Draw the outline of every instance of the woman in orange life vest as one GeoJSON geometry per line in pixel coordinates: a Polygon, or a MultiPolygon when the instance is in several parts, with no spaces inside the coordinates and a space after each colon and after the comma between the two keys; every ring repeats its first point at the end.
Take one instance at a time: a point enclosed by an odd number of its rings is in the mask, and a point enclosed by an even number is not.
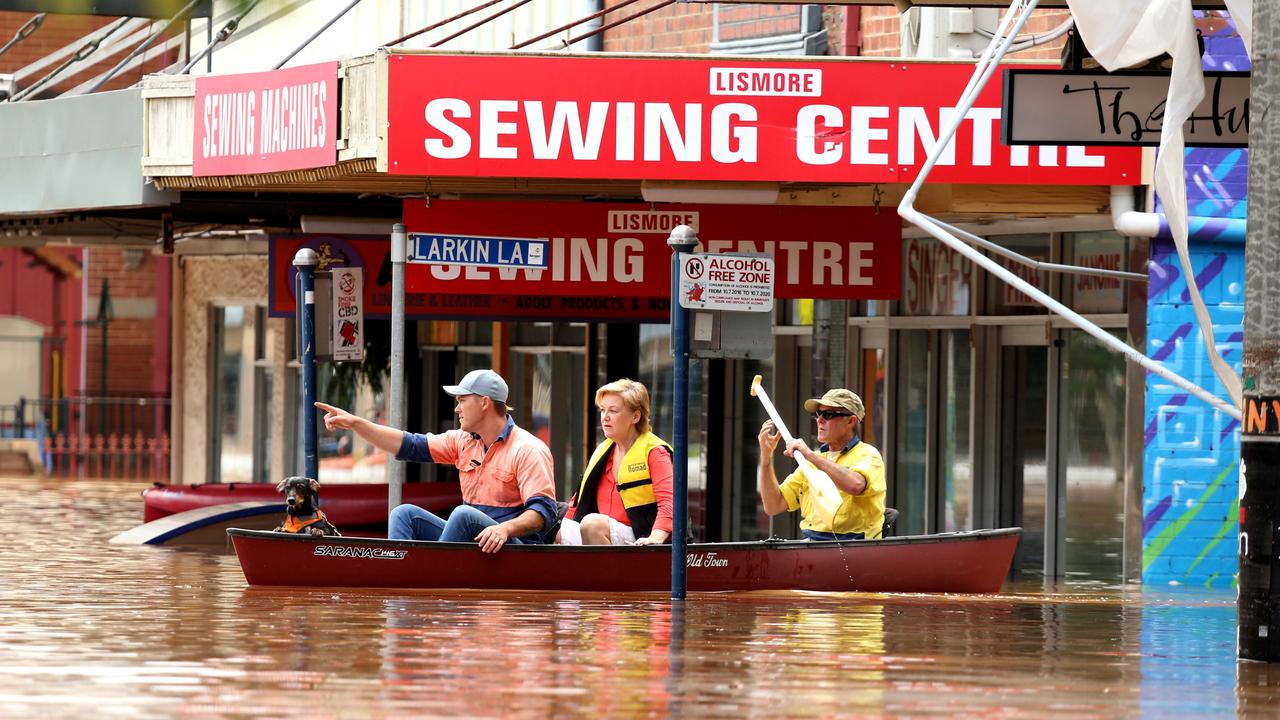
{"type": "Polygon", "coordinates": [[[672,447],[651,432],[649,421],[649,393],[642,383],[627,378],[603,385],[596,393],[596,402],[605,439],[594,451],[588,463],[579,489],[572,501],[557,537],[557,543],[569,545],[594,544],[657,544],[667,542],[672,528],[672,447]]]}

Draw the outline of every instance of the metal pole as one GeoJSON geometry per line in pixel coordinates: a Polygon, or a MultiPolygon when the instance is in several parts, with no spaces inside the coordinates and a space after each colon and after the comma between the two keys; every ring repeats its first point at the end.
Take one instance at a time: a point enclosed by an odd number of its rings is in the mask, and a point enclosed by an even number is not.
{"type": "Polygon", "coordinates": [[[318,479],[316,407],[315,312],[314,273],[319,261],[319,255],[308,247],[297,251],[292,264],[298,269],[299,293],[297,300],[298,323],[301,334],[303,381],[303,398],[300,418],[304,432],[304,477],[318,479]]]}
{"type": "Polygon", "coordinates": [[[1276,193],[1280,191],[1280,118],[1266,110],[1280,104],[1280,79],[1277,75],[1276,53],[1280,48],[1274,33],[1280,29],[1280,13],[1273,2],[1255,3],[1250,104],[1263,112],[1251,112],[1249,168],[1249,206],[1245,255],[1245,282],[1244,343],[1242,355],[1244,418],[1241,429],[1241,470],[1239,484],[1238,590],[1237,597],[1237,656],[1243,659],[1280,662],[1280,538],[1277,534],[1280,519],[1280,407],[1280,363],[1276,359],[1280,344],[1280,256],[1275,249],[1275,236],[1280,230],[1276,193]]]}
{"type": "MultiPolygon", "coordinates": [[[[392,294],[389,413],[391,427],[405,428],[404,350],[406,233],[404,224],[396,223],[391,231],[392,294]]],[[[389,462],[388,485],[388,512],[401,504],[405,470],[405,463],[391,458],[389,462]]]]}
{"type": "Polygon", "coordinates": [[[688,362],[689,352],[688,311],[679,303],[680,254],[692,252],[698,241],[695,231],[685,224],[673,228],[667,243],[672,250],[670,307],[672,335],[674,413],[672,438],[674,451],[673,470],[673,527],[671,540],[672,550],[672,600],[683,600],[686,596],[687,483],[688,461],[688,362]]]}

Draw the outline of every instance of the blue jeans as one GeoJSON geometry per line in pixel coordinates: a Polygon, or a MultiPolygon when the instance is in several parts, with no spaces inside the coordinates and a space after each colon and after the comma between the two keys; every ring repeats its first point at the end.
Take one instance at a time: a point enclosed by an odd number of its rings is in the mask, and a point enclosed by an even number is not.
{"type": "Polygon", "coordinates": [[[806,529],[803,533],[806,539],[815,541],[852,540],[864,540],[864,533],[839,533],[815,531],[806,529]]]}
{"type": "MultiPolygon", "coordinates": [[[[388,535],[389,539],[453,542],[474,542],[477,535],[486,527],[497,525],[498,522],[483,512],[469,505],[460,505],[453,510],[447,522],[432,513],[412,504],[402,504],[393,509],[388,519],[388,535]]],[[[508,543],[522,543],[518,538],[509,538],[508,543]]]]}

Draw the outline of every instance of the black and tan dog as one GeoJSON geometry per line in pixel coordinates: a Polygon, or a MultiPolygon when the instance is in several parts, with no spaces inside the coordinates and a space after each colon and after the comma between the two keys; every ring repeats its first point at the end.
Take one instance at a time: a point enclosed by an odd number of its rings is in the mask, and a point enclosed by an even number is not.
{"type": "Polygon", "coordinates": [[[341,536],[337,529],[319,508],[319,484],[317,480],[304,477],[295,476],[286,478],[277,485],[277,490],[285,495],[287,507],[287,514],[284,524],[276,528],[276,532],[297,533],[306,533],[315,536],[341,536]]]}

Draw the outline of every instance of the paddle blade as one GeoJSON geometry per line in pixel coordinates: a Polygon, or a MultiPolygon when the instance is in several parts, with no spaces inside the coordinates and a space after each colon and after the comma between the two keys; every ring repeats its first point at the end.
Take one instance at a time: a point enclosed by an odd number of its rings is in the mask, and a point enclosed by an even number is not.
{"type": "Polygon", "coordinates": [[[760,388],[762,380],[762,375],[757,374],[753,378],[750,389],[750,394],[753,398],[758,396],[758,391],[760,388]]]}
{"type": "Polygon", "coordinates": [[[812,494],[812,505],[814,510],[823,521],[830,527],[834,527],[835,517],[843,501],[840,491],[828,475],[806,460],[800,463],[801,469],[808,481],[809,490],[812,494]]]}

